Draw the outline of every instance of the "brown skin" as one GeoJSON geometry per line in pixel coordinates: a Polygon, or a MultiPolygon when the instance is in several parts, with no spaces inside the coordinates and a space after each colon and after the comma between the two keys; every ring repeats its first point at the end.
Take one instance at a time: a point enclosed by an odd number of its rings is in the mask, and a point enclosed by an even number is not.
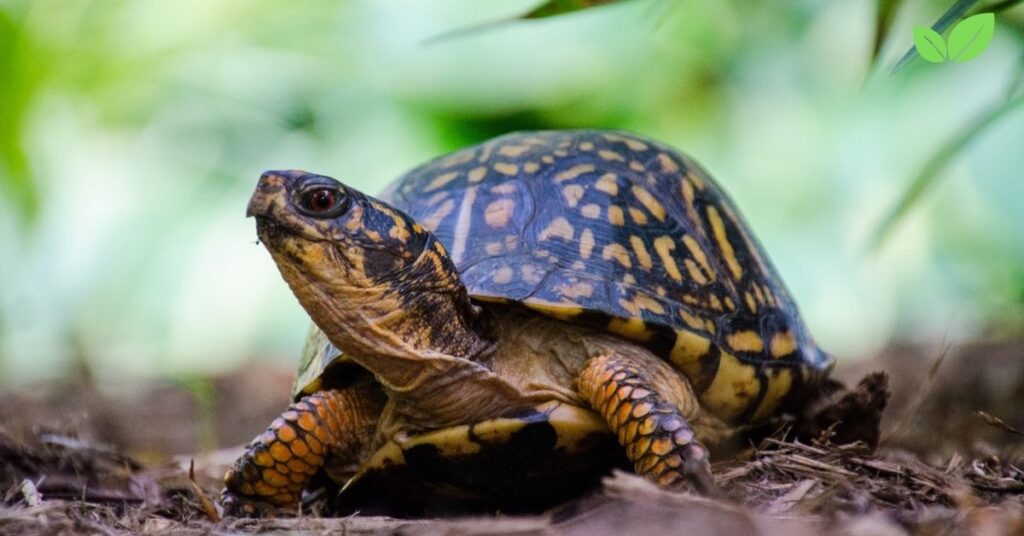
{"type": "MultiPolygon", "coordinates": [[[[508,310],[485,311],[471,302],[444,247],[431,234],[399,211],[326,177],[295,171],[265,172],[249,204],[248,215],[257,217],[257,231],[300,303],[326,335],[356,363],[372,373],[386,397],[373,438],[356,454],[345,436],[362,434],[368,417],[347,420],[349,428],[337,430],[325,460],[335,453],[347,463],[359,460],[399,432],[414,433],[487,420],[554,400],[591,409],[602,416],[641,475],[667,488],[680,489],[690,482],[705,490],[712,488],[707,452],[698,439],[717,442],[730,434],[727,425],[703,412],[685,377],[648,351],[616,337],[542,317],[528,316],[508,310]]],[[[264,470],[255,470],[257,448],[270,449],[280,436],[269,432],[255,441],[227,478],[225,497],[234,503],[260,499],[282,506],[294,504],[297,488],[308,480],[306,469],[282,475],[281,486],[271,490],[264,470]],[[266,493],[252,493],[259,483],[266,493]]]]}

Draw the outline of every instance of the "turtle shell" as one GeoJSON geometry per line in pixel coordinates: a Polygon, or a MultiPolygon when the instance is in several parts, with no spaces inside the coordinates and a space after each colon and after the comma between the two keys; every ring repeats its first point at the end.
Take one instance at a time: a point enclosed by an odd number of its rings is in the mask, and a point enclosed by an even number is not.
{"type": "MultiPolygon", "coordinates": [[[[381,197],[433,232],[449,251],[471,296],[481,302],[516,304],[559,319],[602,329],[639,342],[670,361],[687,376],[709,410],[727,420],[757,420],[771,414],[786,397],[807,390],[831,364],[831,358],[816,347],[779,276],[731,200],[696,162],[654,141],[623,132],[581,130],[512,133],[428,162],[403,176],[381,197]]],[[[339,355],[327,341],[313,336],[307,350],[306,381],[339,355]]]]}

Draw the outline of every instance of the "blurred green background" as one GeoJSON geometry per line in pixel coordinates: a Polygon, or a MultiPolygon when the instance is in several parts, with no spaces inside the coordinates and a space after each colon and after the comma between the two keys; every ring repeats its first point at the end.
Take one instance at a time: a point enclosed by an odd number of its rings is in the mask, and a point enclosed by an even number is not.
{"type": "Polygon", "coordinates": [[[733,196],[782,273],[820,345],[845,360],[866,356],[895,341],[935,343],[1024,335],[1024,106],[1015,106],[959,149],[874,254],[869,246],[879,226],[927,162],[980,117],[1005,102],[1022,70],[1024,23],[1021,6],[998,14],[994,42],[981,57],[967,63],[929,64],[919,61],[891,76],[886,70],[912,45],[912,27],[932,24],[951,2],[901,1],[878,60],[872,59],[878,5],[874,1],[722,2],[635,0],[556,17],[503,24],[427,44],[423,41],[450,30],[516,17],[538,4],[529,0],[316,1],[291,3],[231,0],[0,0],[0,387],[76,373],[82,359],[105,384],[140,376],[173,377],[221,372],[258,358],[294,363],[308,323],[243,214],[249,194],[262,169],[302,168],[332,175],[372,193],[427,158],[512,130],[581,127],[624,128],[662,140],[700,160],[733,196]]]}

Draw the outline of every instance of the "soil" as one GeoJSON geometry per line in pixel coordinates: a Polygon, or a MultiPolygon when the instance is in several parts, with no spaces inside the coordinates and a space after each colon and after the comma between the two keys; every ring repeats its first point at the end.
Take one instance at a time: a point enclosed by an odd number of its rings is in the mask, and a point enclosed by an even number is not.
{"type": "Polygon", "coordinates": [[[776,430],[734,458],[715,462],[713,469],[721,497],[665,492],[630,474],[617,472],[606,477],[601,488],[534,515],[506,515],[490,512],[410,519],[362,515],[330,517],[329,501],[322,495],[297,510],[265,519],[222,518],[217,502],[222,474],[248,440],[262,430],[287,403],[291,371],[260,363],[221,377],[138,384],[115,390],[95,383],[83,367],[75,381],[30,386],[0,395],[0,534],[115,534],[161,532],[185,534],[284,533],[537,534],[704,533],[737,534],[1024,534],[1024,374],[1024,342],[988,342],[948,349],[908,346],[894,347],[873,359],[842,364],[835,376],[855,388],[839,391],[807,415],[776,430]]]}

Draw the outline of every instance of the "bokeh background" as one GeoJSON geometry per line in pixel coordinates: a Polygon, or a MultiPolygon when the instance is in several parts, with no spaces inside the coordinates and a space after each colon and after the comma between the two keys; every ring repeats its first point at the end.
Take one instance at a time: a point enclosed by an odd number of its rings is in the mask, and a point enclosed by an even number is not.
{"type": "Polygon", "coordinates": [[[315,1],[286,3],[263,0],[0,0],[0,390],[81,373],[84,364],[101,385],[116,389],[141,378],[182,378],[218,374],[264,359],[292,367],[308,323],[244,216],[246,201],[262,169],[302,168],[332,175],[371,193],[426,159],[512,130],[589,127],[628,129],[664,141],[700,160],[733,196],[789,285],[819,343],[844,361],[864,357],[898,341],[931,344],[1024,337],[1024,106],[1011,107],[956,150],[877,248],[878,228],[928,161],[1013,94],[1024,64],[1024,18],[1019,7],[999,14],[993,44],[971,62],[936,65],[918,61],[890,76],[888,69],[912,44],[912,27],[931,24],[952,2],[901,1],[878,57],[874,59],[877,2],[866,0],[776,2],[635,0],[550,18],[509,22],[426,43],[443,32],[516,17],[538,3],[530,0],[315,1]]]}

